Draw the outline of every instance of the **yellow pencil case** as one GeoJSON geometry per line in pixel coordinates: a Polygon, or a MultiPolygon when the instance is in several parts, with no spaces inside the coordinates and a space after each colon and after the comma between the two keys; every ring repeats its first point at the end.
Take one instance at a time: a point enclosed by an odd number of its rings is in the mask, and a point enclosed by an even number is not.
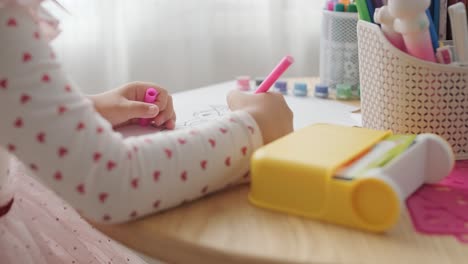
{"type": "Polygon", "coordinates": [[[370,175],[349,179],[334,177],[338,169],[361,156],[379,142],[391,134],[391,132],[324,124],[317,124],[302,129],[280,139],[257,150],[251,160],[251,190],[248,198],[253,204],[260,207],[327,221],[347,226],[378,232],[387,230],[397,222],[401,211],[404,206],[403,201],[423,183],[437,181],[449,173],[455,161],[450,146],[441,138],[432,134],[418,135],[410,148],[383,167],[376,170],[370,175]]]}

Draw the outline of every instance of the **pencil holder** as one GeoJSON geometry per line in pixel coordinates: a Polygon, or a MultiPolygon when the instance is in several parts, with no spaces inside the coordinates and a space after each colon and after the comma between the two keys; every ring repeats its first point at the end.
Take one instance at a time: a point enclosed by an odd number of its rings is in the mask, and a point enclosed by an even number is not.
{"type": "Polygon", "coordinates": [[[322,83],[328,85],[330,89],[335,90],[337,84],[350,84],[357,97],[357,91],[359,83],[359,64],[356,26],[358,21],[358,17],[357,13],[335,12],[323,10],[321,26],[320,55],[320,78],[322,83]]]}
{"type": "Polygon", "coordinates": [[[395,48],[385,37],[378,26],[364,21],[359,21],[357,29],[358,33],[362,119],[364,127],[376,129],[389,129],[398,134],[412,133],[410,134],[434,133],[439,135],[449,142],[452,147],[457,159],[468,159],[468,68],[433,63],[417,59],[395,48]]]}

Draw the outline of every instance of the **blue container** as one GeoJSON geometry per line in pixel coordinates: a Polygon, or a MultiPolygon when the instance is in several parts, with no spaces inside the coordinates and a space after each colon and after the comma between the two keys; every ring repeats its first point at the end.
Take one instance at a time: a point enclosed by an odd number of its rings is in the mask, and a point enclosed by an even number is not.
{"type": "Polygon", "coordinates": [[[308,88],[306,83],[295,83],[294,86],[293,94],[296,96],[301,96],[303,97],[308,95],[308,88]]]}
{"type": "Polygon", "coordinates": [[[274,87],[276,91],[281,93],[285,95],[288,93],[287,88],[287,82],[285,81],[277,81],[274,86],[274,87]]]}
{"type": "Polygon", "coordinates": [[[323,84],[317,84],[315,87],[315,89],[314,96],[320,98],[328,98],[329,94],[329,87],[327,85],[323,84]]]}

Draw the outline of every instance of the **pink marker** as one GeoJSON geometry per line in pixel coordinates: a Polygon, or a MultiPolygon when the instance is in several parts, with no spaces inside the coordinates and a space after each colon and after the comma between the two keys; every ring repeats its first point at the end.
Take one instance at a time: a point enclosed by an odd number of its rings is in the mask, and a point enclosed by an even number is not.
{"type": "MultiPolygon", "coordinates": [[[[158,95],[158,91],[154,88],[148,88],[146,91],[144,99],[144,102],[149,103],[153,103],[155,102],[158,95]]],[[[140,121],[140,125],[142,126],[146,126],[150,123],[152,119],[150,118],[141,118],[140,121]]]]}
{"type": "Polygon", "coordinates": [[[334,6],[335,4],[332,0],[328,0],[330,1],[327,1],[327,9],[328,11],[332,11],[334,10],[334,6]]]}
{"type": "Polygon", "coordinates": [[[453,55],[451,51],[451,49],[454,47],[448,46],[442,46],[444,47],[439,47],[437,50],[436,57],[438,62],[444,64],[449,64],[453,62],[453,55]]]}
{"type": "Polygon", "coordinates": [[[288,68],[294,61],[293,57],[289,55],[283,58],[280,62],[273,70],[265,79],[260,85],[256,91],[255,90],[255,94],[267,92],[269,89],[279,78],[288,68]]]}

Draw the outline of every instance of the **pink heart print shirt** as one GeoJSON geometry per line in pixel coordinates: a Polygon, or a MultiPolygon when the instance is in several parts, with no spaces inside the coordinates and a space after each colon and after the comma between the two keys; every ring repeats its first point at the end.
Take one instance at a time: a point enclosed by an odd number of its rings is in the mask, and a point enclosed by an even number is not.
{"type": "MultiPolygon", "coordinates": [[[[206,194],[243,181],[249,170],[249,158],[254,150],[263,144],[259,128],[253,118],[244,111],[234,112],[219,120],[204,124],[194,129],[185,129],[127,138],[113,131],[112,126],[96,112],[91,103],[79,92],[77,87],[63,71],[48,43],[48,39],[57,34],[56,21],[43,12],[38,14],[40,1],[22,1],[37,3],[26,8],[12,1],[0,0],[0,147],[17,157],[34,176],[68,202],[82,214],[95,221],[113,223],[126,221],[179,205],[183,202],[195,199],[206,194]]],[[[0,174],[0,207],[6,209],[11,202],[14,194],[8,174],[0,174]]]]}

